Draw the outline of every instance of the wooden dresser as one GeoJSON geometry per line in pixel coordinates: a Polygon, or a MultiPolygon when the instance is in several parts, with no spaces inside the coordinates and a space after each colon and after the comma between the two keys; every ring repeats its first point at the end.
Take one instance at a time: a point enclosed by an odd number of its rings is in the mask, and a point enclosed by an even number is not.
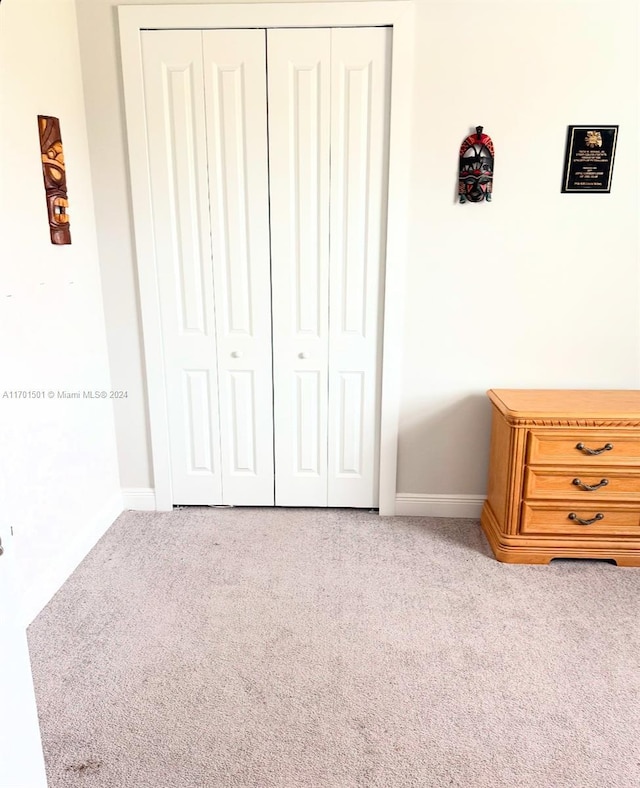
{"type": "Polygon", "coordinates": [[[622,566],[640,566],[640,391],[524,390],[492,390],[487,393],[493,406],[488,495],[482,513],[481,524],[497,560],[518,563],[546,563],[557,557],[613,559],[622,566]]]}

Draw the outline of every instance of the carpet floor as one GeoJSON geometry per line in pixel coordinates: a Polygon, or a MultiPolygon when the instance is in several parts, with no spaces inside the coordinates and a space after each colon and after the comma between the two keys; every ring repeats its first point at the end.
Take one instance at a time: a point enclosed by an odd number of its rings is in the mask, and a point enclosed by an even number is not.
{"type": "Polygon", "coordinates": [[[493,559],[476,521],[380,517],[367,511],[191,507],[167,513],[124,512],[28,629],[49,787],[126,788],[432,788],[636,788],[640,783],[640,571],[597,561],[555,561],[548,566],[503,565],[493,559]]]}

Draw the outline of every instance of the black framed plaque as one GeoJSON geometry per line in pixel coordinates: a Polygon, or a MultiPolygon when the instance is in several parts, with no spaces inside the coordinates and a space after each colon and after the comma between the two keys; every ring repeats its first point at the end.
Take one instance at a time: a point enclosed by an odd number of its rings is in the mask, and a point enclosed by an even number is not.
{"type": "Polygon", "coordinates": [[[618,130],[618,125],[604,126],[570,125],[568,129],[561,193],[606,193],[610,192],[618,130]]]}

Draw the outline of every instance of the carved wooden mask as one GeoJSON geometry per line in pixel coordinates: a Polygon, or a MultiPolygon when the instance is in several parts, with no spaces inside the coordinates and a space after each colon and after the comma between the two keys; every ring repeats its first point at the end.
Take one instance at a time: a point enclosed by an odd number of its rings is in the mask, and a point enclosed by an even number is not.
{"type": "Polygon", "coordinates": [[[494,147],[491,138],[483,133],[483,126],[476,126],[476,134],[472,134],[465,138],[460,149],[459,184],[459,203],[472,202],[491,201],[494,163],[494,147]]]}
{"type": "Polygon", "coordinates": [[[59,120],[54,117],[38,115],[42,165],[50,230],[51,242],[58,245],[71,243],[69,220],[65,167],[59,120]]]}

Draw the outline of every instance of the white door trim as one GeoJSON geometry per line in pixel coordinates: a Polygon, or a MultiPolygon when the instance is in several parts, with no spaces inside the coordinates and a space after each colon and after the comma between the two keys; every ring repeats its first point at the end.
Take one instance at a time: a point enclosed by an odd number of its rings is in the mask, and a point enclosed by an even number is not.
{"type": "Polygon", "coordinates": [[[168,427],[169,420],[165,387],[159,297],[155,272],[155,256],[147,149],[140,31],[146,29],[280,27],[392,26],[393,30],[387,233],[383,334],[381,413],[379,510],[381,515],[395,515],[398,431],[402,362],[404,279],[408,232],[414,23],[413,0],[373,0],[369,2],[214,3],[206,5],[147,5],[118,7],[132,202],[144,341],[156,506],[159,511],[172,508],[168,427]]]}

